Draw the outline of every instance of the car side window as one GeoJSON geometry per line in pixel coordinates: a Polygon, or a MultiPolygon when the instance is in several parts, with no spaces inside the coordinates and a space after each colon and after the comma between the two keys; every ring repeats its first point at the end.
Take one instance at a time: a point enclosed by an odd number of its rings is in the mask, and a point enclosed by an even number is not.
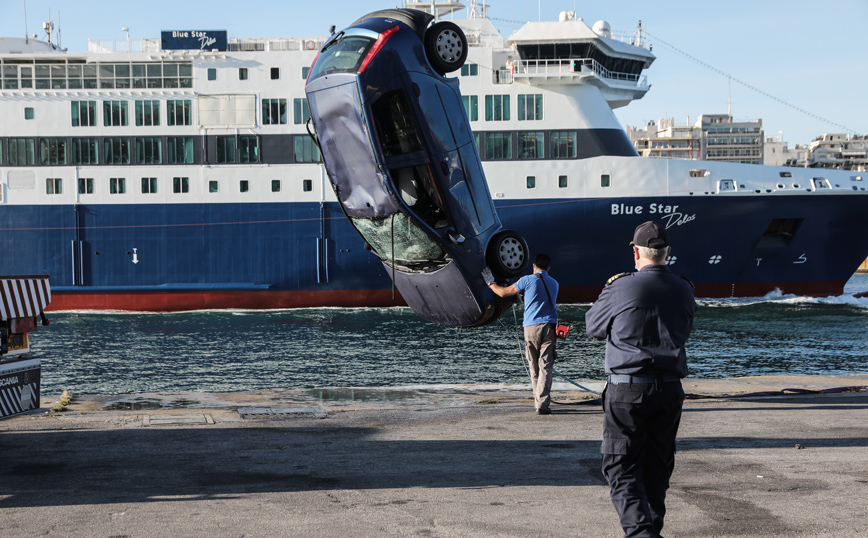
{"type": "Polygon", "coordinates": [[[436,191],[430,168],[426,165],[420,165],[401,168],[391,169],[390,174],[400,195],[411,211],[433,228],[443,228],[449,225],[441,204],[439,195],[436,191]]]}
{"type": "Polygon", "coordinates": [[[381,149],[385,157],[403,155],[424,149],[424,147],[420,138],[418,128],[406,95],[403,88],[386,93],[371,105],[371,109],[376,128],[381,149]]]}

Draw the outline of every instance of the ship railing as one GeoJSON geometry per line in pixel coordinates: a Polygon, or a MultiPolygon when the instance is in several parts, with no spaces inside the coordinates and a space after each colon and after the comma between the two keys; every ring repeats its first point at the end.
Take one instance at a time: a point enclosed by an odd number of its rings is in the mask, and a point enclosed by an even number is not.
{"type": "Polygon", "coordinates": [[[312,37],[278,38],[230,38],[228,43],[230,51],[290,51],[319,50],[328,38],[321,36],[314,36],[312,37]]]}
{"type": "Polygon", "coordinates": [[[603,79],[633,83],[640,87],[647,86],[647,77],[643,75],[611,71],[592,59],[566,58],[568,59],[521,60],[517,61],[512,69],[515,73],[530,76],[568,76],[593,74],[603,79]]]}
{"type": "Polygon", "coordinates": [[[134,40],[120,39],[88,39],[88,53],[158,53],[161,49],[161,42],[157,39],[138,39],[134,40]]]}
{"type": "MultiPolygon", "coordinates": [[[[320,36],[313,37],[291,38],[229,38],[228,47],[230,51],[287,51],[320,50],[327,38],[320,36]]],[[[151,39],[129,40],[123,39],[89,39],[88,44],[88,53],[138,53],[153,54],[161,52],[161,39],[151,39]]]]}

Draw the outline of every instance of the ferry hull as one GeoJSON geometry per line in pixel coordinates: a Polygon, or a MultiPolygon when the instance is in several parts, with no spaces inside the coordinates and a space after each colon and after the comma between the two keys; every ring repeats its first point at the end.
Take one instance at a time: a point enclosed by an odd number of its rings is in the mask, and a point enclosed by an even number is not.
{"type": "MultiPolygon", "coordinates": [[[[334,203],[211,204],[128,206],[7,206],[0,217],[0,248],[17,254],[0,260],[0,273],[51,273],[53,286],[52,310],[103,310],[172,311],[202,309],[390,306],[403,304],[399,295],[392,299],[391,281],[376,256],[364,249],[361,240],[334,203]]],[[[723,196],[499,201],[496,207],[504,225],[525,235],[532,254],[544,251],[553,257],[552,273],[562,284],[559,300],[564,303],[594,301],[609,276],[633,269],[629,240],[636,225],[652,218],[667,223],[673,243],[673,271],[695,282],[698,298],[760,296],[772,291],[813,296],[837,295],[868,253],[868,215],[859,196],[818,196],[802,195],[730,199],[723,196]],[[773,234],[775,223],[789,223],[791,234],[773,234]]]]}

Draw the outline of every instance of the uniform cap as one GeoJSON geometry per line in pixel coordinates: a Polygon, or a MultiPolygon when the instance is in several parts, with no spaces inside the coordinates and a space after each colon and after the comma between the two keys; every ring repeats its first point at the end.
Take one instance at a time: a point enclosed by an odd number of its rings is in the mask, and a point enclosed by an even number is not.
{"type": "Polygon", "coordinates": [[[633,238],[632,245],[656,249],[668,247],[670,244],[670,238],[664,226],[654,221],[648,221],[638,226],[635,230],[633,238]]]}

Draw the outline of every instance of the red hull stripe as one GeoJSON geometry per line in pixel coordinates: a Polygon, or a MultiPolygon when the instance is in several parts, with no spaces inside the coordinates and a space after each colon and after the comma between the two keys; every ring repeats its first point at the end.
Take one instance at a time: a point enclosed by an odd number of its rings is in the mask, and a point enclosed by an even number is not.
{"type": "MultiPolygon", "coordinates": [[[[391,290],[325,290],[321,291],[266,291],[164,292],[93,292],[56,292],[51,299],[50,310],[113,310],[163,312],[211,309],[271,309],[317,307],[385,307],[406,305],[398,293],[393,300],[391,290]]],[[[776,290],[786,294],[818,297],[843,295],[844,280],[820,282],[709,284],[696,284],[696,297],[704,298],[760,297],[776,290]]],[[[598,296],[603,286],[561,286],[557,302],[565,304],[593,302],[598,296]]]]}

